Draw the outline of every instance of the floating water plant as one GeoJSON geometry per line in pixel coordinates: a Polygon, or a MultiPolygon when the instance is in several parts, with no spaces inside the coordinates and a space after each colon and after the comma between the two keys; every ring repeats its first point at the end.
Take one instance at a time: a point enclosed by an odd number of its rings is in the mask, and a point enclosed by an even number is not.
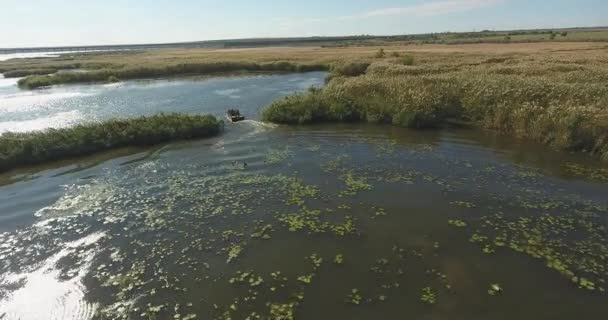
{"type": "Polygon", "coordinates": [[[489,289],[488,290],[488,294],[493,295],[493,296],[501,294],[503,291],[502,287],[498,284],[491,284],[489,289]]]}
{"type": "Polygon", "coordinates": [[[321,265],[324,259],[317,254],[315,253],[308,257],[307,257],[313,264],[313,266],[315,270],[319,268],[320,268],[321,265]]]}
{"type": "Polygon", "coordinates": [[[600,216],[595,214],[580,212],[569,214],[554,215],[546,214],[537,216],[508,219],[502,214],[498,214],[482,218],[481,229],[472,235],[470,241],[482,244],[484,253],[494,253],[492,244],[510,249],[544,261],[546,266],[578,284],[581,289],[604,291],[604,288],[597,286],[596,283],[604,283],[608,277],[608,267],[605,263],[608,259],[608,247],[606,239],[606,228],[596,221],[600,216]]]}
{"type": "Polygon", "coordinates": [[[608,182],[608,169],[604,168],[593,168],[574,163],[569,163],[563,166],[567,172],[577,176],[581,177],[600,182],[608,182]]]}
{"type": "Polygon", "coordinates": [[[483,253],[487,254],[491,254],[495,253],[495,249],[491,246],[489,245],[485,245],[483,249],[482,250],[483,253]]]}
{"type": "Polygon", "coordinates": [[[239,256],[243,250],[243,245],[240,243],[239,243],[231,245],[228,249],[228,254],[227,263],[229,263],[231,262],[239,256]]]}
{"type": "Polygon", "coordinates": [[[266,158],[265,162],[268,164],[277,164],[284,161],[289,158],[293,157],[294,153],[288,148],[290,147],[286,147],[282,149],[273,149],[269,150],[266,154],[266,158]]]}
{"type": "Polygon", "coordinates": [[[282,304],[272,303],[274,304],[270,304],[270,320],[291,320],[295,319],[295,311],[296,303],[282,304]]]}
{"type": "Polygon", "coordinates": [[[462,207],[467,208],[475,208],[476,206],[475,204],[471,202],[461,201],[452,201],[451,204],[462,207]]]}
{"type": "Polygon", "coordinates": [[[339,265],[343,264],[344,260],[344,256],[341,254],[337,254],[334,259],[334,263],[338,265],[339,265]]]}
{"type": "Polygon", "coordinates": [[[306,185],[300,180],[295,178],[291,178],[286,181],[286,189],[288,193],[288,198],[287,203],[302,206],[304,205],[304,197],[312,198],[316,197],[320,190],[316,187],[311,185],[306,185]]]}
{"type": "Polygon", "coordinates": [[[312,281],[313,276],[314,278],[314,274],[311,274],[307,275],[303,275],[298,277],[297,280],[305,284],[310,284],[312,281]]]}
{"type": "Polygon", "coordinates": [[[421,301],[427,304],[435,304],[436,302],[436,294],[432,288],[430,287],[426,287],[421,290],[421,295],[420,297],[421,301]]]}
{"type": "Polygon", "coordinates": [[[362,297],[360,292],[359,289],[354,288],[351,291],[347,296],[346,301],[352,304],[357,305],[361,304],[362,300],[362,297]]]}
{"type": "Polygon", "coordinates": [[[367,179],[364,177],[356,177],[351,170],[344,175],[340,177],[346,185],[347,190],[342,192],[341,195],[350,195],[348,196],[356,195],[360,191],[367,190],[371,190],[372,186],[367,183],[367,179]]]}
{"type": "Polygon", "coordinates": [[[294,231],[306,230],[312,233],[319,233],[332,232],[338,236],[342,236],[353,233],[355,230],[353,218],[350,216],[346,216],[343,223],[333,223],[321,220],[321,212],[318,210],[311,210],[304,208],[298,213],[296,213],[279,216],[278,220],[284,223],[288,227],[289,231],[296,232],[294,231]]]}
{"type": "Polygon", "coordinates": [[[448,224],[457,227],[462,228],[467,227],[467,223],[461,220],[448,220],[448,224]]]}
{"type": "Polygon", "coordinates": [[[251,237],[254,238],[260,238],[266,240],[271,239],[271,233],[274,231],[272,226],[271,224],[267,224],[260,228],[255,232],[251,234],[251,237]]]}

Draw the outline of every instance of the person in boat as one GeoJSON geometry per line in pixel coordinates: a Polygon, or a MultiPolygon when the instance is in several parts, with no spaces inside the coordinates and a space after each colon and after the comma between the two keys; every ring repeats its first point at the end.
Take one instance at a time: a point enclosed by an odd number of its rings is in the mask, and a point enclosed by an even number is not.
{"type": "Polygon", "coordinates": [[[237,109],[229,109],[226,114],[230,121],[234,122],[241,121],[245,119],[245,117],[241,115],[239,110],[237,109]]]}
{"type": "Polygon", "coordinates": [[[241,115],[239,110],[237,109],[229,109],[227,112],[228,115],[232,117],[240,117],[241,115]]]}

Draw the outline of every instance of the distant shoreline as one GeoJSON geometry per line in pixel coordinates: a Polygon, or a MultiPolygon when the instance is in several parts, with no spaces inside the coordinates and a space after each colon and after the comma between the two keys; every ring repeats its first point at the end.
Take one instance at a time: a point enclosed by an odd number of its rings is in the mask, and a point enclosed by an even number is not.
{"type": "Polygon", "coordinates": [[[166,48],[219,48],[242,47],[284,46],[295,45],[322,45],[334,42],[359,41],[384,41],[425,40],[448,35],[452,37],[460,38],[484,38],[490,35],[504,36],[510,34],[538,34],[552,32],[556,33],[569,32],[608,32],[608,26],[596,26],[592,27],[552,28],[508,30],[487,30],[467,32],[446,32],[415,34],[389,35],[324,36],[302,37],[226,39],[165,43],[131,44],[89,45],[76,45],[28,47],[0,48],[0,55],[14,53],[43,52],[60,52],[79,51],[84,52],[130,50],[161,49],[166,48]]]}

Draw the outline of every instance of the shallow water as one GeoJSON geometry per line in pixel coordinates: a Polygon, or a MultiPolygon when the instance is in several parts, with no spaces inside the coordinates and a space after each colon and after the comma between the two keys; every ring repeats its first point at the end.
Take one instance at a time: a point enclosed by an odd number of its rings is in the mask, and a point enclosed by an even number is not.
{"type": "Polygon", "coordinates": [[[49,58],[58,57],[62,55],[73,53],[92,53],[96,52],[119,51],[124,51],[128,49],[122,49],[120,50],[93,50],[81,51],[77,50],[67,51],[60,51],[38,52],[27,52],[4,54],[0,54],[0,61],[5,61],[13,59],[41,58],[49,58]]]}
{"type": "Polygon", "coordinates": [[[605,166],[589,156],[554,151],[546,147],[480,131],[454,128],[429,132],[362,124],[297,127],[274,126],[256,121],[259,108],[278,96],[322,83],[324,73],[129,82],[114,86],[65,86],[31,93],[8,87],[0,96],[0,125],[13,131],[41,118],[52,119],[68,112],[82,113],[80,118],[70,115],[72,122],[40,121],[29,127],[42,128],[116,116],[166,111],[210,112],[220,116],[228,106],[238,106],[250,120],[228,125],[221,136],[205,140],[177,142],[150,149],[125,149],[0,175],[0,315],[0,319],[196,319],[294,318],[303,319],[543,319],[602,318],[608,311],[606,303],[608,202],[605,166]]]}

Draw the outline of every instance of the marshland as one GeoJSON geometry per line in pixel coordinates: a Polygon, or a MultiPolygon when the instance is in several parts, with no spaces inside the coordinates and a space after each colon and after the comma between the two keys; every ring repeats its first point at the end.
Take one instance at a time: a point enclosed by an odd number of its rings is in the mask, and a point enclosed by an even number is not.
{"type": "Polygon", "coordinates": [[[578,42],[573,30],[544,41],[548,33],[510,36],[498,34],[487,43],[414,43],[404,40],[254,48],[157,49],[67,54],[0,62],[0,176],[0,319],[378,319],[545,319],[600,318],[607,314],[608,246],[608,43],[600,41],[578,42]],[[247,120],[236,124],[218,122],[229,108],[238,108],[247,120]],[[39,308],[23,307],[36,300],[39,308]]]}

